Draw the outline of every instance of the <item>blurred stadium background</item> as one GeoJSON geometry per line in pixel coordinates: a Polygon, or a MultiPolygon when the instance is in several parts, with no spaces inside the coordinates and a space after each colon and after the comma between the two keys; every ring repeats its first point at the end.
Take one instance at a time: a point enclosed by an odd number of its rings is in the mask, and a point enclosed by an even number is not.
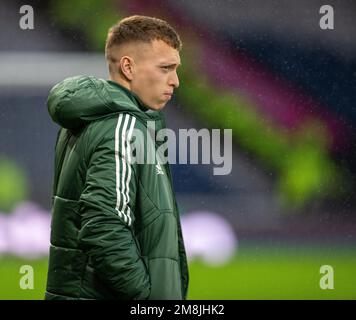
{"type": "Polygon", "coordinates": [[[335,10],[335,30],[321,30],[319,26],[320,8],[325,1],[288,1],[168,0],[162,1],[144,0],[76,0],[26,1],[34,10],[34,30],[22,30],[19,26],[21,1],[2,0],[0,7],[0,299],[43,299],[46,280],[54,142],[58,128],[51,122],[46,109],[46,100],[49,89],[57,82],[68,76],[83,74],[107,78],[103,49],[107,29],[119,19],[130,14],[145,14],[165,19],[178,29],[184,44],[180,74],[181,85],[174,100],[165,109],[168,126],[175,130],[182,128],[231,128],[233,132],[233,165],[229,176],[213,176],[210,165],[172,165],[174,182],[181,211],[187,249],[190,259],[190,299],[356,299],[356,199],[355,195],[356,157],[356,89],[356,5],[354,1],[327,1],[335,10]],[[34,269],[34,290],[24,290],[19,287],[21,265],[31,265],[34,269]],[[322,290],[319,286],[321,265],[331,265],[334,271],[334,289],[322,290]]]}

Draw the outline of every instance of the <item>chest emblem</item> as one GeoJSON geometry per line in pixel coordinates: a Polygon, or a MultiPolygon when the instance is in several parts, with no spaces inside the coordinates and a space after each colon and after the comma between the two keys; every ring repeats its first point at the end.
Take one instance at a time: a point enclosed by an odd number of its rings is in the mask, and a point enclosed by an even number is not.
{"type": "Polygon", "coordinates": [[[160,165],[161,164],[156,164],[156,174],[159,175],[164,175],[164,173],[160,165]]]}

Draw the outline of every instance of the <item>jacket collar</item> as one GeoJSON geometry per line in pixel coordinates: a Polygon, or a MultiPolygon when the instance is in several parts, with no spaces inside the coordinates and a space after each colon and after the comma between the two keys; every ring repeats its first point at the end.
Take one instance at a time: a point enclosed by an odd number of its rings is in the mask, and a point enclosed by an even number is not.
{"type": "Polygon", "coordinates": [[[138,106],[141,111],[146,112],[150,109],[147,107],[146,106],[137,95],[125,87],[121,85],[116,82],[111,80],[107,80],[108,83],[114,87],[115,87],[125,93],[128,98],[136,105],[138,106]]]}

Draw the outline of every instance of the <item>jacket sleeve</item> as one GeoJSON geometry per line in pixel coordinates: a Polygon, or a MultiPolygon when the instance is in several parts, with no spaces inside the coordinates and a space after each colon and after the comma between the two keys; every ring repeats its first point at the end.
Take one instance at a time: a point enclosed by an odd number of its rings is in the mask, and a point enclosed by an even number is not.
{"type": "MultiPolygon", "coordinates": [[[[134,237],[132,228],[134,220],[134,208],[136,188],[136,166],[130,162],[130,140],[136,119],[128,114],[121,114],[116,118],[112,118],[106,121],[99,121],[105,124],[105,128],[99,126],[93,132],[105,135],[90,154],[85,185],[80,200],[80,212],[82,219],[81,228],[79,234],[79,242],[84,251],[89,255],[92,264],[101,279],[112,289],[119,299],[146,299],[150,293],[150,281],[148,271],[137,243],[134,237]]],[[[95,134],[91,136],[95,141],[95,134]]]]}

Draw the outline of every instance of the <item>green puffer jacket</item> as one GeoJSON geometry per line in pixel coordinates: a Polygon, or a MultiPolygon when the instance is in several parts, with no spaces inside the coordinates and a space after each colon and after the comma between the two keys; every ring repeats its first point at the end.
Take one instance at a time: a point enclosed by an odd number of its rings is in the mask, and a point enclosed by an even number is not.
{"type": "Polygon", "coordinates": [[[66,79],[52,88],[48,100],[48,109],[52,119],[62,127],[59,132],[55,150],[55,166],[52,207],[51,242],[45,299],[186,299],[188,280],[188,271],[179,215],[174,193],[169,165],[143,164],[127,161],[131,145],[134,130],[140,130],[145,138],[145,146],[150,144],[159,149],[159,142],[153,142],[152,135],[147,133],[147,121],[154,121],[156,132],[166,126],[161,112],[147,110],[133,93],[114,82],[90,77],[78,76],[66,79]]]}

